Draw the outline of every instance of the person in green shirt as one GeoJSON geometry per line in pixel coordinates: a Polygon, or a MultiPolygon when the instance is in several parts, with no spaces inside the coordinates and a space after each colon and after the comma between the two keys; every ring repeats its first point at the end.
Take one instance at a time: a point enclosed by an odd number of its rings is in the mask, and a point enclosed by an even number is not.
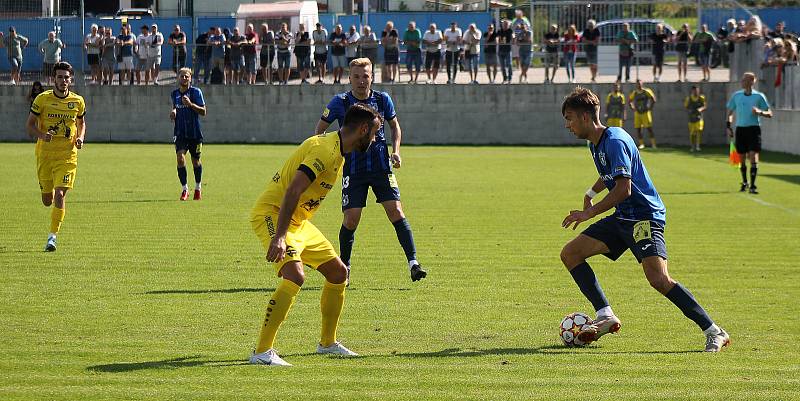
{"type": "Polygon", "coordinates": [[[711,49],[717,38],[709,32],[707,24],[703,24],[700,31],[696,33],[693,39],[693,43],[697,44],[697,57],[703,71],[703,82],[706,82],[710,80],[710,55],[711,49]]]}
{"type": "Polygon", "coordinates": [[[416,28],[416,24],[415,21],[410,21],[408,27],[403,36],[403,42],[406,47],[406,66],[410,79],[409,83],[416,83],[421,69],[422,59],[420,45],[422,38],[422,32],[416,28]],[[416,68],[412,72],[412,64],[416,68]]]}
{"type": "Polygon", "coordinates": [[[621,31],[616,35],[616,40],[619,45],[619,66],[617,80],[621,82],[623,66],[625,69],[625,81],[630,82],[630,71],[634,53],[633,45],[639,41],[638,37],[635,32],[631,31],[629,23],[624,23],[621,31]]]}
{"type": "Polygon", "coordinates": [[[23,48],[27,47],[29,40],[25,37],[16,33],[15,27],[9,27],[9,36],[4,36],[3,32],[0,32],[0,48],[5,47],[7,50],[8,60],[11,67],[11,84],[14,85],[21,80],[20,72],[23,60],[23,48]]]}

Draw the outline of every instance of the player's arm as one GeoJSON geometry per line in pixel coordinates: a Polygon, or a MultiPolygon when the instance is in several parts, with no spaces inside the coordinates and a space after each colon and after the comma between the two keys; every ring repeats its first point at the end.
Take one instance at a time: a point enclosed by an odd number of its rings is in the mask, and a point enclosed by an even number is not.
{"type": "Polygon", "coordinates": [[[29,136],[33,139],[40,139],[48,143],[52,138],[54,134],[53,132],[49,130],[46,132],[40,131],[38,124],[38,116],[31,111],[27,120],[26,126],[26,130],[29,136]]]}
{"type": "Polygon", "coordinates": [[[754,106],[752,111],[754,115],[768,118],[772,118],[773,114],[772,110],[770,108],[768,103],[762,95],[759,101],[760,109],[758,106],[754,106]]]}
{"type": "Polygon", "coordinates": [[[266,258],[270,262],[279,262],[284,258],[286,250],[286,234],[288,230],[289,224],[296,208],[301,195],[308,188],[312,182],[311,175],[314,174],[311,169],[301,164],[301,168],[297,170],[294,177],[285,192],[279,211],[275,235],[271,241],[266,258]]]}
{"type": "Polygon", "coordinates": [[[566,217],[562,223],[562,227],[567,228],[571,226],[574,231],[579,224],[607,211],[614,207],[629,197],[632,189],[631,178],[627,176],[621,175],[615,178],[615,186],[600,202],[582,211],[574,210],[566,217]]]}
{"type": "Polygon", "coordinates": [[[402,134],[398,119],[396,116],[394,119],[388,120],[388,124],[391,130],[392,134],[392,142],[393,152],[390,157],[392,163],[394,168],[401,168],[402,160],[400,154],[400,147],[402,138],[402,134]]]}
{"type": "Polygon", "coordinates": [[[76,138],[76,147],[81,150],[83,145],[85,136],[86,128],[85,118],[81,117],[76,118],[76,123],[78,134],[76,138]]]}
{"type": "Polygon", "coordinates": [[[325,131],[331,124],[322,119],[320,119],[317,124],[317,125],[315,129],[315,135],[321,135],[321,134],[325,133],[325,131]]]}
{"type": "Polygon", "coordinates": [[[593,204],[592,200],[596,195],[604,190],[605,186],[602,180],[598,177],[596,181],[585,194],[583,201],[584,205],[584,210],[591,208],[593,204]]]}
{"type": "Polygon", "coordinates": [[[735,113],[735,109],[728,108],[727,112],[726,123],[726,131],[728,132],[728,136],[732,138],[734,134],[733,129],[733,125],[735,113]]]}
{"type": "Polygon", "coordinates": [[[199,105],[192,102],[186,94],[182,98],[182,103],[187,106],[199,114],[199,115],[204,116],[207,114],[207,110],[205,105],[199,105]]]}

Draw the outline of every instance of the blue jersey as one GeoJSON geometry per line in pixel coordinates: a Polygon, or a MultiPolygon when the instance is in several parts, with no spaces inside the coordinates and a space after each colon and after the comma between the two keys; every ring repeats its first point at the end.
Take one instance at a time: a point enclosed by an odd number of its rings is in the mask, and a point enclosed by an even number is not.
{"type": "Polygon", "coordinates": [[[179,139],[203,140],[203,136],[201,130],[199,115],[196,111],[187,106],[182,103],[182,96],[186,95],[192,103],[201,106],[205,106],[203,95],[200,89],[195,87],[189,87],[186,93],[181,93],[179,89],[175,89],[171,94],[171,98],[173,105],[176,110],[176,118],[174,122],[174,136],[179,139]]]}
{"type": "Polygon", "coordinates": [[[735,112],[736,119],[735,126],[737,127],[760,126],[760,117],[752,114],[752,108],[757,107],[764,111],[769,110],[769,104],[764,94],[755,90],[748,96],[743,90],[739,90],[733,94],[727,104],[727,109],[735,112]]]}
{"type": "Polygon", "coordinates": [[[322,114],[321,119],[330,124],[336,120],[341,128],[346,111],[352,105],[358,103],[364,103],[374,108],[384,119],[384,124],[379,129],[376,135],[375,141],[365,153],[354,151],[346,157],[343,172],[346,175],[387,172],[391,171],[387,146],[384,134],[385,122],[395,118],[396,114],[393,102],[388,93],[373,90],[366,99],[362,100],[356,98],[351,92],[341,93],[333,97],[322,114]]]}
{"type": "Polygon", "coordinates": [[[633,221],[652,220],[665,224],[666,209],[650,178],[648,173],[640,158],[638,149],[632,138],[624,129],[617,127],[608,127],[604,131],[597,145],[590,143],[590,150],[598,172],[608,190],[611,191],[616,185],[615,179],[620,176],[630,178],[632,188],[630,196],[616,206],[615,217],[620,219],[633,221]]]}

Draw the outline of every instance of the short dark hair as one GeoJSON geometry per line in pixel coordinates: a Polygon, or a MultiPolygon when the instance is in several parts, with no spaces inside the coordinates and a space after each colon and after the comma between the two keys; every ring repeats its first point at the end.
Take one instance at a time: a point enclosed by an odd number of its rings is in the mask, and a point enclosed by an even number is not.
{"type": "Polygon", "coordinates": [[[597,95],[589,89],[579,86],[577,86],[570,94],[566,96],[562,104],[562,116],[566,115],[567,110],[572,110],[581,113],[589,113],[595,122],[599,122],[599,117],[600,101],[597,95]]]}
{"type": "Polygon", "coordinates": [[[370,106],[361,103],[357,103],[348,108],[341,126],[349,128],[356,128],[364,123],[372,124],[372,121],[376,118],[380,120],[382,125],[383,120],[378,112],[370,106]]]}
{"type": "Polygon", "coordinates": [[[74,74],[74,72],[73,68],[70,63],[63,61],[54,64],[53,71],[53,76],[55,77],[56,72],[59,70],[64,70],[69,72],[71,78],[74,74]]]}

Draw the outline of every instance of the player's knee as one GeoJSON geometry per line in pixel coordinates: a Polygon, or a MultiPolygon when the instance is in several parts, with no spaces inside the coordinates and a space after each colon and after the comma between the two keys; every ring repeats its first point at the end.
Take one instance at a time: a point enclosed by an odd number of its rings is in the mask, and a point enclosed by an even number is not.
{"type": "Polygon", "coordinates": [[[347,278],[347,272],[346,267],[341,261],[337,261],[337,263],[331,268],[326,271],[325,278],[329,283],[336,284],[340,284],[345,282],[347,278]]]}
{"type": "Polygon", "coordinates": [[[344,215],[342,224],[349,230],[354,230],[358,227],[360,220],[360,213],[351,213],[345,212],[344,215]]]}
{"type": "Polygon", "coordinates": [[[561,259],[563,264],[569,269],[579,264],[581,258],[580,255],[572,244],[573,243],[569,243],[563,247],[560,254],[561,259]]]}
{"type": "Polygon", "coordinates": [[[654,276],[648,276],[648,280],[651,287],[663,294],[667,292],[671,289],[674,284],[674,282],[668,275],[661,274],[654,276]]]}

